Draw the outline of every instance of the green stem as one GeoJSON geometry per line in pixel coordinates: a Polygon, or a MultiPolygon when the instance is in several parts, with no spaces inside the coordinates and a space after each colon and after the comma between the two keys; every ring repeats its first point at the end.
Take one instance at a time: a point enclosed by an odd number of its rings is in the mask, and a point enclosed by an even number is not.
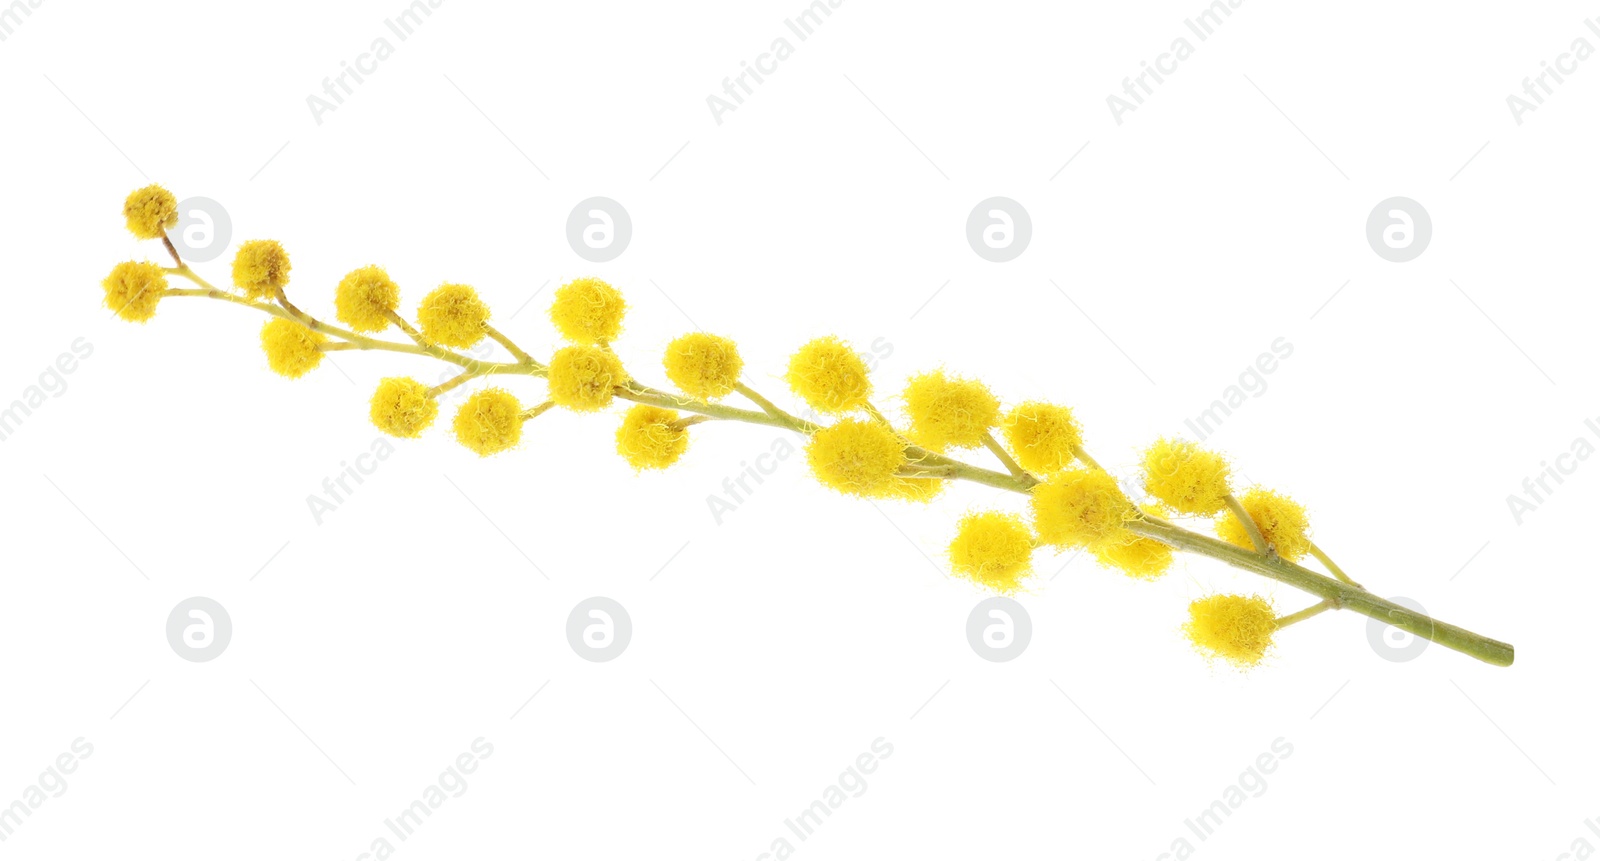
{"type": "Polygon", "coordinates": [[[1294,613],[1288,614],[1275,620],[1274,624],[1276,628],[1280,629],[1315,616],[1327,610],[1336,608],[1337,604],[1328,598],[1324,600],[1294,613]]]}
{"type": "Polygon", "coordinates": [[[1270,554],[1271,550],[1258,526],[1235,495],[1230,492],[1223,497],[1226,505],[1243,526],[1251,540],[1256,552],[1264,556],[1270,554]]]}
{"type": "Polygon", "coordinates": [[[1309,544],[1309,552],[1338,579],[1357,588],[1362,588],[1361,585],[1348,576],[1332,559],[1313,542],[1309,544]]]}
{"type": "Polygon", "coordinates": [[[1402,630],[1496,666],[1510,666],[1514,659],[1514,649],[1511,645],[1432,618],[1371,594],[1359,588],[1276,557],[1262,556],[1246,549],[1172,525],[1140,520],[1128,523],[1129,530],[1179,549],[1201,554],[1289,585],[1402,630]]]}
{"type": "Polygon", "coordinates": [[[983,444],[995,455],[1014,477],[1023,478],[1029,475],[1012,457],[990,432],[984,432],[983,444]]]}

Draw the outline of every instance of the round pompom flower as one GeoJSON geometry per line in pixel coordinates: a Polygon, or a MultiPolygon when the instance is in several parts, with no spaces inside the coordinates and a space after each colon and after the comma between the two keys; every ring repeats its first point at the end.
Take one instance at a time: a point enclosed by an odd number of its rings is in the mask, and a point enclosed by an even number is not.
{"type": "Polygon", "coordinates": [[[733,391],[739,382],[743,367],[743,361],[734,342],[727,338],[699,332],[682,335],[670,343],[665,351],[664,364],[668,378],[684,392],[692,397],[709,400],[722,397],[733,391]]]}
{"type": "Polygon", "coordinates": [[[557,289],[550,311],[551,320],[565,338],[577,344],[591,345],[615,340],[620,333],[627,306],[621,293],[605,281],[595,278],[579,278],[557,289]]]}
{"type": "Polygon", "coordinates": [[[1159,501],[1179,513],[1207,517],[1215,515],[1226,506],[1230,474],[1228,463],[1221,455],[1201,449],[1196,443],[1174,439],[1162,439],[1151,445],[1144,455],[1143,467],[1146,489],[1159,501]]]}
{"type": "Polygon", "coordinates": [[[417,438],[435,419],[439,409],[438,401],[428,395],[429,387],[414,379],[403,377],[390,377],[381,380],[371,400],[370,415],[372,423],[387,435],[403,438],[417,438]]]}
{"type": "Polygon", "coordinates": [[[175,227],[179,220],[176,198],[167,190],[156,183],[129,193],[125,201],[123,212],[128,230],[140,239],[159,239],[166,231],[175,227]]]}
{"type": "Polygon", "coordinates": [[[1076,457],[1075,451],[1082,445],[1082,431],[1070,408],[1037,401],[1029,401],[1015,406],[1002,419],[1003,432],[1007,443],[1020,465],[1027,471],[1047,475],[1067,468],[1076,457]]]}
{"type": "Polygon", "coordinates": [[[1126,521],[1136,516],[1136,510],[1112,477],[1102,470],[1075,468],[1060,473],[1033,488],[1031,498],[1035,529],[1042,542],[1058,546],[1095,547],[1107,544],[1125,543],[1132,536],[1125,526],[1126,521]]]}
{"type": "MultiPolygon", "coordinates": [[[[1310,551],[1309,521],[1305,508],[1288,497],[1263,488],[1254,488],[1244,494],[1239,502],[1260,531],[1265,541],[1283,558],[1293,562],[1302,558],[1310,551]]],[[[1216,524],[1216,534],[1224,540],[1239,547],[1254,550],[1254,545],[1245,525],[1229,510],[1216,524]]]]}
{"type": "Polygon", "coordinates": [[[618,357],[609,350],[601,347],[580,345],[562,348],[553,354],[548,370],[549,397],[556,405],[581,412],[600,411],[611,403],[615,387],[627,383],[630,378],[618,357]]]}
{"type": "Polygon", "coordinates": [[[128,261],[117,264],[102,282],[105,306],[126,321],[144,323],[154,316],[159,302],[168,287],[162,267],[151,262],[128,261]]]}
{"type": "Polygon", "coordinates": [[[936,451],[948,448],[972,448],[983,444],[985,435],[999,420],[999,401],[985,385],[979,382],[945,375],[942,370],[911,377],[901,397],[911,421],[910,436],[921,445],[936,451]]]}
{"type": "Polygon", "coordinates": [[[1001,593],[1013,593],[1020,588],[1021,580],[1031,572],[1031,558],[1034,544],[1032,532],[1022,518],[1017,515],[999,512],[969,513],[958,522],[956,536],[949,546],[949,558],[953,571],[979,584],[1001,593]]]}
{"type": "Polygon", "coordinates": [[[473,346],[485,336],[485,327],[490,315],[490,309],[480,298],[474,288],[467,285],[445,283],[425,296],[418,308],[417,317],[423,337],[436,344],[448,347],[465,348],[473,346]]]}
{"type": "Polygon", "coordinates": [[[335,304],[337,318],[358,332],[375,332],[386,328],[392,323],[389,315],[399,307],[399,288],[384,269],[374,264],[351,271],[342,279],[336,289],[335,304]]]}
{"type": "Polygon", "coordinates": [[[871,386],[865,361],[847,344],[832,335],[807,342],[791,358],[785,378],[792,390],[814,409],[827,413],[844,413],[866,408],[871,391],[871,386]]]}
{"type": "Polygon", "coordinates": [[[806,456],[812,471],[822,484],[847,494],[865,497],[893,497],[905,493],[898,471],[907,464],[904,442],[890,429],[877,422],[845,419],[814,433],[806,446],[806,456]]]}
{"type": "Polygon", "coordinates": [[[1102,565],[1119,570],[1131,578],[1142,580],[1156,580],[1169,570],[1174,560],[1174,553],[1171,547],[1164,543],[1144,536],[1136,536],[1130,541],[1108,543],[1095,547],[1093,551],[1097,559],[1102,565]]]}
{"type": "Polygon", "coordinates": [[[642,404],[633,407],[626,413],[616,434],[617,450],[636,470],[663,469],[677,462],[686,450],[689,439],[688,430],[674,425],[680,416],[674,410],[642,404]]]}
{"type": "Polygon", "coordinates": [[[273,240],[252,240],[242,243],[236,253],[232,267],[233,282],[250,299],[270,298],[280,289],[288,284],[291,267],[288,254],[281,244],[273,240]]]}
{"type": "Polygon", "coordinates": [[[521,406],[515,397],[504,389],[492,387],[474,392],[459,409],[453,421],[453,429],[458,442],[483,458],[512,448],[520,442],[523,420],[521,406]]]}
{"type": "Polygon", "coordinates": [[[262,327],[260,338],[270,369],[286,378],[299,378],[317,367],[324,358],[320,346],[327,341],[326,336],[292,320],[281,318],[273,318],[262,327]]]}
{"type": "Polygon", "coordinates": [[[1263,597],[1217,594],[1192,602],[1189,608],[1190,619],[1184,627],[1185,634],[1203,654],[1222,659],[1242,668],[1259,664],[1271,644],[1276,627],[1276,614],[1271,604],[1263,597]]]}

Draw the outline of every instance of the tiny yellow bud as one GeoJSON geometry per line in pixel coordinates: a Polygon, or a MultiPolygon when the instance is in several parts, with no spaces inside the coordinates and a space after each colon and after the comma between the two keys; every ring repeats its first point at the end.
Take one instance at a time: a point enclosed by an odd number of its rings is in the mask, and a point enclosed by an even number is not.
{"type": "Polygon", "coordinates": [[[668,345],[664,358],[664,365],[668,378],[684,392],[692,397],[713,401],[732,392],[739,381],[744,363],[733,340],[711,334],[696,332],[679,337],[668,345]]]}
{"type": "Polygon", "coordinates": [[[176,198],[161,185],[153,184],[129,193],[125,201],[123,212],[128,230],[141,239],[159,239],[166,231],[175,227],[179,220],[176,198]]]}
{"type": "Polygon", "coordinates": [[[663,469],[677,462],[685,452],[689,441],[688,429],[674,426],[680,415],[675,411],[654,406],[641,404],[633,407],[626,413],[616,434],[617,450],[636,470],[663,469]]]}
{"type": "Polygon", "coordinates": [[[985,435],[999,420],[999,401],[983,383],[945,375],[941,370],[911,377],[902,395],[911,422],[910,437],[919,444],[932,450],[941,451],[949,447],[970,448],[983,444],[985,435]]]}
{"type": "Polygon", "coordinates": [[[425,296],[418,308],[417,317],[422,335],[429,341],[446,347],[465,348],[475,345],[485,336],[485,326],[490,316],[490,310],[473,288],[467,285],[446,283],[425,296]]]}
{"type": "Polygon", "coordinates": [[[1035,529],[1041,541],[1055,546],[1094,547],[1109,544],[1126,543],[1132,536],[1124,524],[1138,515],[1132,504],[1111,476],[1102,470],[1075,468],[1061,472],[1033,488],[1031,498],[1035,529]]]}
{"type": "Polygon", "coordinates": [[[847,344],[832,335],[807,342],[791,358],[785,378],[792,390],[815,410],[835,414],[855,411],[867,407],[871,386],[865,361],[847,344]]]}
{"type": "Polygon", "coordinates": [[[237,251],[233,262],[232,273],[234,283],[250,299],[272,298],[277,290],[288,285],[291,267],[288,254],[281,244],[273,240],[251,240],[243,243],[237,251]]]}
{"type": "Polygon", "coordinates": [[[370,415],[373,424],[385,434],[402,438],[417,438],[435,420],[439,407],[438,402],[428,395],[429,388],[418,380],[402,377],[390,377],[381,380],[371,400],[370,415]]]}
{"type": "Polygon", "coordinates": [[[1131,578],[1142,580],[1156,580],[1169,570],[1174,560],[1174,553],[1171,547],[1157,540],[1141,536],[1135,536],[1130,541],[1108,543],[1095,547],[1093,551],[1097,559],[1102,565],[1119,570],[1131,578]]]}
{"type": "Polygon", "coordinates": [[[102,282],[105,306],[126,321],[144,323],[154,316],[159,302],[168,287],[165,274],[159,265],[150,262],[128,261],[117,264],[102,282]]]}
{"type": "Polygon", "coordinates": [[[600,411],[612,402],[615,387],[628,383],[630,378],[618,357],[608,349],[602,347],[580,345],[561,348],[553,354],[548,371],[549,397],[556,405],[580,412],[600,411]]]}
{"type": "Polygon", "coordinates": [[[576,344],[591,345],[615,340],[620,333],[627,306],[621,293],[605,281],[595,278],[579,278],[563,286],[556,291],[550,311],[552,321],[564,337],[576,344]]]}
{"type": "Polygon", "coordinates": [[[323,354],[319,347],[328,340],[323,334],[314,331],[299,322],[282,318],[274,318],[266,323],[261,330],[260,339],[270,367],[273,371],[287,378],[299,378],[317,367],[323,359],[323,354]]]}
{"type": "Polygon", "coordinates": [[[814,433],[806,446],[807,460],[814,474],[825,485],[847,494],[865,497],[892,497],[905,493],[901,477],[896,474],[907,462],[904,442],[890,429],[876,422],[845,419],[814,433]]]}
{"type": "MultiPolygon", "coordinates": [[[[1263,488],[1253,488],[1240,498],[1241,505],[1257,526],[1266,542],[1283,558],[1293,562],[1303,558],[1310,550],[1309,521],[1305,508],[1288,497],[1263,488]]],[[[1222,539],[1237,546],[1253,550],[1254,546],[1246,527],[1230,510],[1216,524],[1216,534],[1222,539]]]]}
{"type": "Polygon", "coordinates": [[[1190,618],[1183,630],[1200,652],[1224,659],[1242,669],[1260,663],[1271,644],[1276,627],[1276,614],[1271,604],[1263,597],[1217,594],[1192,602],[1189,608],[1190,618]]]}
{"type": "Polygon", "coordinates": [[[1030,401],[1017,405],[1006,414],[1002,421],[1005,438],[1019,465],[1029,472],[1048,475],[1067,468],[1076,457],[1075,451],[1082,445],[1082,431],[1070,408],[1037,401],[1030,401]]]}
{"type": "Polygon", "coordinates": [[[965,515],[958,523],[956,536],[949,547],[950,564],[954,572],[1000,593],[1013,593],[1020,588],[1022,579],[1031,573],[1031,559],[1033,548],[1033,535],[1027,524],[1017,515],[999,512],[982,512],[965,515]]]}
{"type": "Polygon", "coordinates": [[[483,458],[515,447],[520,441],[523,421],[522,409],[517,399],[504,389],[492,387],[474,392],[460,408],[453,421],[453,430],[459,442],[483,458]]]}
{"type": "Polygon", "coordinates": [[[1230,473],[1228,463],[1221,455],[1201,449],[1193,442],[1175,439],[1161,439],[1149,447],[1144,456],[1143,466],[1146,489],[1159,501],[1179,513],[1207,517],[1215,515],[1226,506],[1230,473]]]}
{"type": "Polygon", "coordinates": [[[387,328],[391,322],[389,314],[399,307],[399,288],[382,267],[371,265],[351,271],[341,280],[336,290],[335,302],[337,318],[358,332],[375,332],[387,328]]]}

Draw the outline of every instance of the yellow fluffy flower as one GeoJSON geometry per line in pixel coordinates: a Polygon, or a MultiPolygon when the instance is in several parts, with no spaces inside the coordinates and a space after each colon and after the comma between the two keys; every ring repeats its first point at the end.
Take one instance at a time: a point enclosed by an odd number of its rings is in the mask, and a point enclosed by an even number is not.
{"type": "Polygon", "coordinates": [[[684,392],[692,397],[713,401],[732,392],[739,381],[743,366],[743,361],[734,342],[727,338],[699,332],[684,335],[671,342],[665,351],[664,364],[667,377],[684,392]]]}
{"type": "Polygon", "coordinates": [[[579,278],[563,286],[556,291],[550,313],[551,320],[565,338],[577,344],[592,345],[615,340],[621,331],[623,318],[627,307],[622,294],[606,282],[596,278],[579,278]]]}
{"type": "Polygon", "coordinates": [[[1156,580],[1169,570],[1174,559],[1174,553],[1171,547],[1157,540],[1141,536],[1135,536],[1129,541],[1108,543],[1095,547],[1093,551],[1097,559],[1102,565],[1119,570],[1131,578],[1142,580],[1156,580]]]}
{"type": "MultiPolygon", "coordinates": [[[[1303,558],[1310,550],[1309,521],[1305,508],[1290,498],[1264,488],[1253,488],[1241,497],[1240,503],[1257,526],[1266,542],[1283,558],[1293,561],[1303,558]]],[[[1254,546],[1246,526],[1229,510],[1216,524],[1216,533],[1222,539],[1240,547],[1253,550],[1254,546]]]]}
{"type": "Polygon", "coordinates": [[[806,445],[807,459],[812,471],[823,484],[847,494],[865,497],[893,497],[906,492],[897,473],[907,462],[904,442],[890,429],[876,422],[844,419],[815,433],[806,445]]]}
{"type": "Polygon", "coordinates": [[[548,371],[549,397],[556,405],[581,412],[591,412],[603,409],[612,401],[615,387],[626,383],[630,379],[619,358],[609,350],[601,347],[580,345],[566,347],[556,351],[552,357],[548,371]]]}
{"type": "Polygon", "coordinates": [[[1221,455],[1201,449],[1193,442],[1175,439],[1160,439],[1146,450],[1143,462],[1146,489],[1159,501],[1179,513],[1207,517],[1215,515],[1226,506],[1230,473],[1228,463],[1221,455]]]}
{"type": "Polygon", "coordinates": [[[314,331],[299,322],[282,318],[274,318],[266,323],[261,330],[260,340],[270,368],[275,372],[287,378],[299,378],[317,367],[323,359],[323,354],[319,347],[328,340],[323,334],[314,331]]]}
{"type": "Polygon", "coordinates": [[[865,361],[847,344],[832,335],[807,342],[791,358],[785,378],[792,390],[814,409],[827,413],[846,413],[866,408],[871,391],[871,386],[865,361]]]}
{"type": "Polygon", "coordinates": [[[371,400],[370,415],[373,424],[385,434],[402,438],[417,438],[435,419],[439,409],[438,401],[428,395],[429,388],[419,381],[404,377],[390,377],[381,380],[371,400]]]}
{"type": "Polygon", "coordinates": [[[159,302],[168,287],[162,267],[151,262],[128,261],[117,264],[102,282],[105,306],[126,321],[144,323],[154,316],[159,302]]]}
{"type": "Polygon", "coordinates": [[[958,523],[956,536],[949,546],[949,559],[953,571],[1000,593],[1013,593],[1020,588],[1022,579],[1030,573],[1033,547],[1033,535],[1027,524],[1017,515],[999,512],[980,512],[967,514],[958,523]]]}
{"type": "Polygon", "coordinates": [[[375,332],[387,328],[391,322],[389,314],[399,307],[399,288],[382,267],[371,264],[348,273],[337,286],[335,300],[337,318],[358,332],[375,332]]]}
{"type": "Polygon", "coordinates": [[[1075,451],[1082,445],[1082,431],[1070,408],[1037,401],[1029,401],[1015,406],[1002,418],[1004,436],[1019,465],[1029,472],[1048,475],[1066,468],[1076,459],[1075,451]]]}
{"type": "Polygon", "coordinates": [[[166,231],[175,227],[179,220],[176,199],[169,191],[156,183],[129,193],[125,201],[123,213],[125,217],[128,230],[141,239],[159,239],[166,231]]]}
{"type": "Polygon", "coordinates": [[[291,267],[288,254],[281,244],[273,240],[252,240],[242,243],[236,253],[232,267],[233,282],[250,299],[272,298],[279,289],[288,285],[291,267]]]}
{"type": "Polygon", "coordinates": [[[458,442],[483,458],[512,448],[520,442],[523,421],[521,405],[513,395],[503,389],[492,387],[474,392],[460,408],[453,421],[453,429],[458,442]]]}
{"type": "Polygon", "coordinates": [[[938,452],[948,448],[972,448],[983,444],[985,434],[998,422],[1000,402],[987,387],[979,382],[948,376],[941,370],[911,377],[901,397],[911,421],[910,435],[918,444],[938,452]]]}
{"type": "Polygon", "coordinates": [[[1128,542],[1131,535],[1123,524],[1136,515],[1133,505],[1110,475],[1101,470],[1077,468],[1061,472],[1033,488],[1031,498],[1035,529],[1042,542],[1056,546],[1095,547],[1128,542]]]}
{"type": "Polygon", "coordinates": [[[685,452],[689,441],[689,430],[674,426],[680,415],[673,410],[642,404],[633,407],[627,412],[616,434],[617,450],[636,470],[663,469],[677,462],[685,452]]]}
{"type": "Polygon", "coordinates": [[[485,326],[490,316],[490,309],[480,298],[474,288],[467,285],[446,283],[425,296],[418,308],[417,317],[423,337],[436,344],[448,347],[465,348],[473,346],[485,336],[485,326]]]}
{"type": "Polygon", "coordinates": [[[1192,602],[1189,608],[1190,618],[1184,628],[1186,635],[1202,653],[1225,660],[1242,668],[1258,664],[1272,644],[1276,615],[1271,603],[1259,596],[1226,595],[1217,594],[1192,602]]]}

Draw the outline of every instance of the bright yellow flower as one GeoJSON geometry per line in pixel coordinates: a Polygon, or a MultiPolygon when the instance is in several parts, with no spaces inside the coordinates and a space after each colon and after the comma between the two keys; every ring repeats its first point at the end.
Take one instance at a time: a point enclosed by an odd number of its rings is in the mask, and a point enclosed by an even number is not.
{"type": "Polygon", "coordinates": [[[490,310],[469,285],[445,283],[425,296],[418,308],[417,317],[423,337],[432,342],[446,347],[465,348],[473,346],[485,336],[485,327],[490,316],[490,310]]]}
{"type": "Polygon", "coordinates": [[[1035,529],[1041,541],[1050,545],[1092,548],[1107,544],[1126,543],[1132,536],[1124,524],[1137,515],[1133,505],[1110,475],[1101,470],[1076,468],[1061,472],[1033,488],[1031,499],[1035,529]]]}
{"type": "Polygon", "coordinates": [[[336,290],[335,303],[337,318],[358,332],[376,332],[387,328],[391,322],[390,313],[399,308],[399,288],[382,267],[370,265],[351,271],[341,280],[336,290]]]}
{"type": "Polygon", "coordinates": [[[851,495],[876,498],[900,496],[906,492],[897,473],[907,462],[904,442],[890,429],[877,422],[845,419],[815,432],[806,447],[807,460],[814,474],[824,485],[851,495]]]}
{"type": "Polygon", "coordinates": [[[1192,602],[1189,609],[1190,619],[1184,627],[1185,634],[1202,653],[1225,660],[1241,668],[1253,666],[1260,662],[1271,645],[1276,627],[1276,614],[1270,602],[1259,596],[1227,595],[1217,594],[1192,602]]]}
{"type": "Polygon", "coordinates": [[[673,410],[642,404],[633,406],[626,414],[616,434],[617,451],[637,470],[663,469],[677,462],[685,452],[689,441],[688,429],[676,427],[674,423],[679,419],[679,414],[673,410]]]}
{"type": "Polygon", "coordinates": [[[581,345],[566,347],[556,351],[552,357],[548,371],[549,397],[556,405],[580,412],[600,411],[611,403],[615,387],[628,383],[629,377],[619,358],[607,348],[581,345]]]}
{"type": "Polygon", "coordinates": [[[503,389],[491,387],[474,392],[460,408],[453,421],[453,430],[459,442],[483,458],[515,447],[520,442],[523,420],[521,406],[515,397],[503,389]]]}
{"type": "Polygon", "coordinates": [[[729,339],[705,333],[696,332],[679,337],[668,345],[664,358],[667,377],[685,393],[695,398],[713,400],[731,393],[739,382],[743,363],[735,343],[729,339]]]}
{"type": "Polygon", "coordinates": [[[1160,439],[1146,450],[1143,463],[1146,489],[1159,501],[1179,513],[1207,517],[1215,515],[1226,506],[1230,474],[1228,463],[1221,455],[1201,449],[1193,442],[1175,439],[1160,439]]]}
{"type": "Polygon", "coordinates": [[[1075,451],[1082,445],[1082,431],[1070,408],[1037,401],[1029,401],[1015,406],[1001,419],[1006,442],[1023,470],[1042,475],[1048,475],[1069,467],[1076,457],[1075,451]]]}
{"type": "Polygon", "coordinates": [[[949,546],[949,558],[953,571],[995,591],[1008,594],[1019,590],[1022,581],[1031,571],[1031,559],[1034,543],[1031,530],[1020,516],[1000,512],[980,512],[967,514],[958,523],[956,536],[949,546]]]}
{"type": "Polygon", "coordinates": [[[913,376],[908,382],[902,396],[910,421],[910,436],[920,445],[939,452],[947,448],[972,448],[983,444],[985,435],[999,420],[999,401],[986,386],[979,382],[946,376],[942,370],[913,376]]]}
{"type": "Polygon", "coordinates": [[[176,227],[179,220],[176,198],[161,185],[153,184],[129,193],[125,201],[123,212],[128,230],[141,239],[157,239],[164,235],[165,231],[176,227]]]}
{"type": "Polygon", "coordinates": [[[154,316],[159,302],[168,287],[162,266],[150,262],[128,261],[117,264],[102,282],[105,306],[126,321],[144,323],[154,316]]]}
{"type": "MultiPolygon", "coordinates": [[[[1240,503],[1257,526],[1266,542],[1283,558],[1293,561],[1303,558],[1310,550],[1309,521],[1305,508],[1288,497],[1263,488],[1254,488],[1241,496],[1240,503]]],[[[1242,548],[1254,550],[1254,545],[1244,524],[1229,510],[1216,524],[1216,533],[1220,538],[1242,548]]]]}
{"type": "Polygon", "coordinates": [[[867,407],[871,386],[865,361],[847,344],[833,335],[813,340],[804,345],[791,357],[786,376],[791,389],[815,410],[835,414],[860,410],[867,407]]]}
{"type": "Polygon", "coordinates": [[[281,244],[273,240],[252,240],[242,243],[236,253],[232,267],[233,282],[249,299],[273,298],[277,291],[289,283],[291,266],[288,254],[281,244]]]}
{"type": "Polygon", "coordinates": [[[270,368],[275,372],[287,378],[299,378],[319,366],[324,354],[319,347],[327,341],[327,337],[296,321],[275,317],[264,325],[261,331],[260,340],[270,368]]]}
{"type": "Polygon", "coordinates": [[[620,292],[606,282],[596,278],[579,278],[563,286],[556,291],[549,315],[563,337],[577,344],[590,345],[614,341],[620,333],[627,306],[620,292]]]}
{"type": "Polygon", "coordinates": [[[386,434],[403,438],[417,438],[435,419],[439,409],[437,400],[428,396],[429,388],[421,382],[405,377],[390,377],[381,380],[371,400],[370,415],[373,424],[386,434]]]}

